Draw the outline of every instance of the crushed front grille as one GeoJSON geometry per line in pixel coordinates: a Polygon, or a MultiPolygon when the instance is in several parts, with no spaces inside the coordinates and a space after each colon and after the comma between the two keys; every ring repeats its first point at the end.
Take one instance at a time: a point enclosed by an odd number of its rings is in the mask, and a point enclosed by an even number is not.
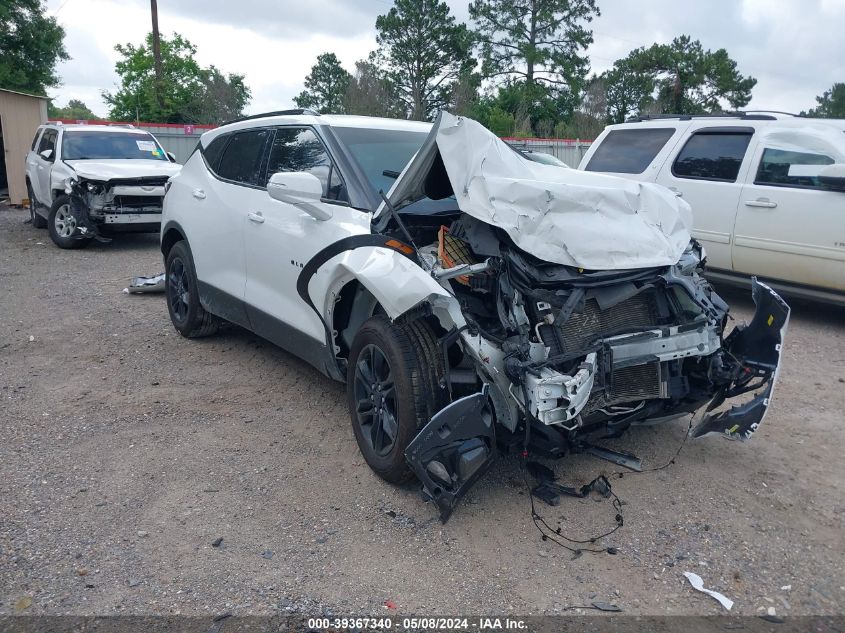
{"type": "Polygon", "coordinates": [[[595,299],[588,299],[585,303],[584,312],[572,314],[560,328],[565,352],[575,352],[585,348],[596,338],[612,333],[620,333],[626,330],[635,331],[639,328],[657,325],[658,314],[653,293],[646,291],[629,298],[602,312],[595,299]]]}

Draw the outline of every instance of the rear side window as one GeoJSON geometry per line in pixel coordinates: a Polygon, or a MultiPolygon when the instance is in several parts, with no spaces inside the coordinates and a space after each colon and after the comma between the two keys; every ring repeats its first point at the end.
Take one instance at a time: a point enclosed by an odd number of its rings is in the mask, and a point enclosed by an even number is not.
{"type": "Polygon", "coordinates": [[[672,167],[672,173],[679,178],[701,179],[728,182],[735,182],[753,132],[736,132],[697,133],[691,136],[678,155],[672,167]]]}
{"type": "Polygon", "coordinates": [[[637,174],[644,172],[675,132],[675,127],[613,130],[607,135],[596,150],[585,169],[591,171],[637,174]]]}
{"type": "Polygon", "coordinates": [[[835,162],[833,158],[821,154],[765,148],[763,153],[754,183],[760,185],[770,185],[801,188],[813,188],[820,189],[824,188],[817,176],[789,176],[789,170],[792,165],[829,165],[835,162]]]}
{"type": "Polygon", "coordinates": [[[219,161],[226,144],[231,136],[230,134],[224,134],[218,136],[210,142],[208,146],[201,151],[209,168],[216,173],[217,171],[219,161]]]}
{"type": "Polygon", "coordinates": [[[41,128],[38,128],[33,139],[31,146],[31,150],[34,151],[36,147],[40,133],[42,132],[41,128]]]}
{"type": "Polygon", "coordinates": [[[278,172],[304,172],[311,173],[319,179],[323,188],[323,197],[330,200],[346,201],[347,197],[342,181],[322,142],[310,128],[278,128],[276,132],[270,153],[267,172],[268,176],[278,172]]]}
{"type": "Polygon", "coordinates": [[[272,132],[268,129],[256,129],[233,134],[223,153],[218,166],[217,172],[220,177],[238,183],[261,187],[266,185],[264,162],[264,153],[265,145],[272,132]]]}

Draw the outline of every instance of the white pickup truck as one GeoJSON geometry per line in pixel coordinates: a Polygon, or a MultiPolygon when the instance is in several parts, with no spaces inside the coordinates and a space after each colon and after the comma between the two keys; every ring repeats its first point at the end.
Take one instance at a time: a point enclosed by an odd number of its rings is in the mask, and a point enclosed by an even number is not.
{"type": "Polygon", "coordinates": [[[158,232],[160,225],[165,182],[181,168],[150,133],[130,127],[97,125],[66,125],[51,123],[38,127],[26,160],[26,181],[33,225],[37,228],[48,228],[53,243],[62,248],[80,248],[96,238],[108,242],[108,236],[121,232],[158,232]]]}
{"type": "Polygon", "coordinates": [[[690,203],[694,218],[693,235],[706,249],[709,275],[719,282],[747,283],[751,274],[767,280],[777,291],[845,305],[845,120],[815,119],[760,112],[749,112],[730,115],[696,116],[660,115],[636,118],[605,129],[582,159],[578,168],[662,184],[690,203]]]}

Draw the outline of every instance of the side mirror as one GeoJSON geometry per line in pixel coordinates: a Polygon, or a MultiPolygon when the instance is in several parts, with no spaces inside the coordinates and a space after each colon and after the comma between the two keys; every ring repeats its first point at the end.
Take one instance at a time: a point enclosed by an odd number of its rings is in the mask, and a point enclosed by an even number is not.
{"type": "Polygon", "coordinates": [[[47,149],[39,153],[39,154],[44,160],[51,161],[53,156],[53,150],[51,149],[47,149]]]}
{"type": "Polygon", "coordinates": [[[167,157],[168,157],[171,162],[175,163],[177,162],[175,154],[171,152],[166,152],[167,157]]]}
{"type": "Polygon", "coordinates": [[[270,177],[267,187],[268,195],[274,199],[295,206],[321,222],[332,218],[332,212],[321,202],[323,190],[320,180],[312,174],[305,172],[277,172],[270,177]]]}
{"type": "Polygon", "coordinates": [[[828,189],[845,192],[845,164],[838,163],[824,166],[819,172],[818,176],[820,183],[828,189]]]}

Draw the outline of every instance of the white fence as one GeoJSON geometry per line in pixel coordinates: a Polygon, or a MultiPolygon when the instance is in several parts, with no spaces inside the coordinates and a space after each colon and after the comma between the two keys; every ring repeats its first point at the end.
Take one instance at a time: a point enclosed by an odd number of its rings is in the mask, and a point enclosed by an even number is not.
{"type": "Polygon", "coordinates": [[[199,137],[205,132],[216,127],[208,125],[201,126],[197,125],[153,124],[141,123],[134,126],[151,133],[157,138],[165,150],[174,154],[178,163],[184,164],[197,145],[199,137]]]}
{"type": "Polygon", "coordinates": [[[549,154],[554,156],[572,168],[577,168],[582,158],[592,143],[588,140],[569,139],[511,138],[503,138],[507,143],[516,148],[549,154]]]}

